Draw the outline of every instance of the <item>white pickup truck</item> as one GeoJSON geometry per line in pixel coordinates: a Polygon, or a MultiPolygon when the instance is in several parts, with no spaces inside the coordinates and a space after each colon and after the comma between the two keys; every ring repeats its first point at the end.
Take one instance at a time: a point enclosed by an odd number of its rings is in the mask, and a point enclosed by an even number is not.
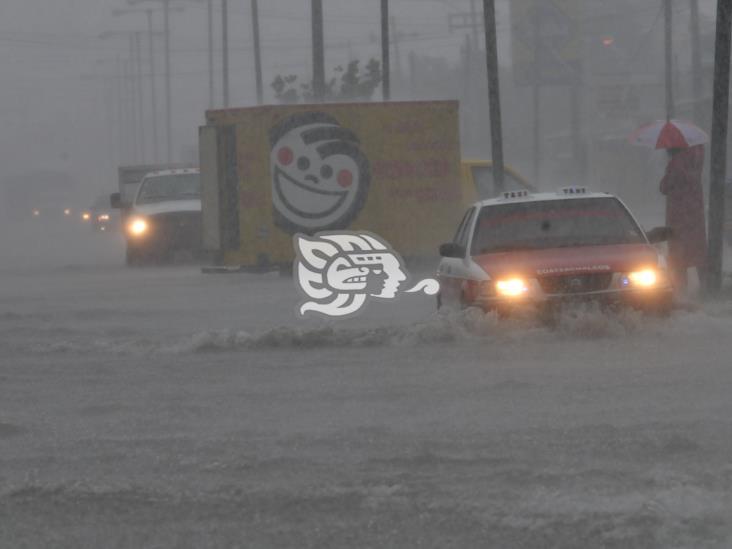
{"type": "Polygon", "coordinates": [[[121,204],[119,194],[115,193],[111,198],[112,206],[123,208],[123,225],[127,245],[126,252],[126,261],[128,265],[135,265],[166,262],[174,258],[178,252],[188,253],[196,259],[202,252],[201,205],[201,186],[199,169],[183,168],[154,171],[145,175],[138,187],[131,205],[126,208],[121,204]]]}

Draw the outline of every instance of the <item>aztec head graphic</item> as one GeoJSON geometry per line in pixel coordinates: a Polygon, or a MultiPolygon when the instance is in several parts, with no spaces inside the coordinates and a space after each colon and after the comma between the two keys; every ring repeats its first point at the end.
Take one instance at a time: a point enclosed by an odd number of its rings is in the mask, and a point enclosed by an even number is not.
{"type": "MultiPolygon", "coordinates": [[[[394,299],[402,283],[408,279],[402,258],[385,242],[375,235],[367,232],[341,232],[337,233],[320,233],[312,237],[300,234],[294,236],[296,256],[294,273],[297,284],[306,299],[301,305],[299,311],[301,315],[312,312],[335,317],[349,316],[359,311],[368,298],[394,299]]],[[[437,292],[437,282],[428,278],[406,292],[425,291],[429,296],[437,292]]]]}
{"type": "Polygon", "coordinates": [[[369,161],[360,150],[358,138],[353,132],[341,126],[336,119],[327,114],[319,112],[307,112],[289,116],[270,129],[272,194],[276,225],[292,234],[299,232],[311,234],[317,231],[347,228],[362,208],[367,196],[371,178],[369,161]]]}

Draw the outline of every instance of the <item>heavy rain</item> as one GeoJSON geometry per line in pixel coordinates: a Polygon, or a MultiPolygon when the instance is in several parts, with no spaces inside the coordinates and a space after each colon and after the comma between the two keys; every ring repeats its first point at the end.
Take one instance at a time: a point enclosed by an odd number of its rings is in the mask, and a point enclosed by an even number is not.
{"type": "Polygon", "coordinates": [[[732,178],[728,176],[731,0],[2,0],[0,15],[0,548],[412,548],[730,548],[732,542],[732,178]]]}

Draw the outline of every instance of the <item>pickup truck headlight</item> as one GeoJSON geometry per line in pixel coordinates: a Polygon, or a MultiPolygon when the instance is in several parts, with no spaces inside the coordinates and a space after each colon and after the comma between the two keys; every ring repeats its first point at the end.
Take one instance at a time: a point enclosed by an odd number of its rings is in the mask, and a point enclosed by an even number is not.
{"type": "Polygon", "coordinates": [[[651,288],[656,287],[659,281],[659,275],[656,269],[647,268],[649,269],[645,269],[628,273],[627,278],[627,285],[640,288],[651,288]]]}
{"type": "Polygon", "coordinates": [[[138,217],[131,220],[128,225],[128,232],[133,236],[138,237],[144,235],[148,231],[149,227],[148,222],[144,218],[138,217]]]}
{"type": "Polygon", "coordinates": [[[506,279],[498,280],[495,286],[497,294],[504,297],[519,297],[527,293],[528,289],[527,283],[522,278],[512,278],[506,279]]]}

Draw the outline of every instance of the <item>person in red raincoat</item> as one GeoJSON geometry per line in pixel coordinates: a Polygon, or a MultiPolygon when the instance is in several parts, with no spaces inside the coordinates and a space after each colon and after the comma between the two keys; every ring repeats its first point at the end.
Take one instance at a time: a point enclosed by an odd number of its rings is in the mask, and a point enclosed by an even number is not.
{"type": "Polygon", "coordinates": [[[669,149],[670,160],[660,186],[660,192],[666,196],[666,224],[673,229],[673,236],[669,243],[668,265],[676,289],[686,290],[688,267],[696,267],[700,280],[702,280],[706,258],[707,246],[702,177],[704,158],[704,149],[703,144],[683,149],[669,149]]]}

